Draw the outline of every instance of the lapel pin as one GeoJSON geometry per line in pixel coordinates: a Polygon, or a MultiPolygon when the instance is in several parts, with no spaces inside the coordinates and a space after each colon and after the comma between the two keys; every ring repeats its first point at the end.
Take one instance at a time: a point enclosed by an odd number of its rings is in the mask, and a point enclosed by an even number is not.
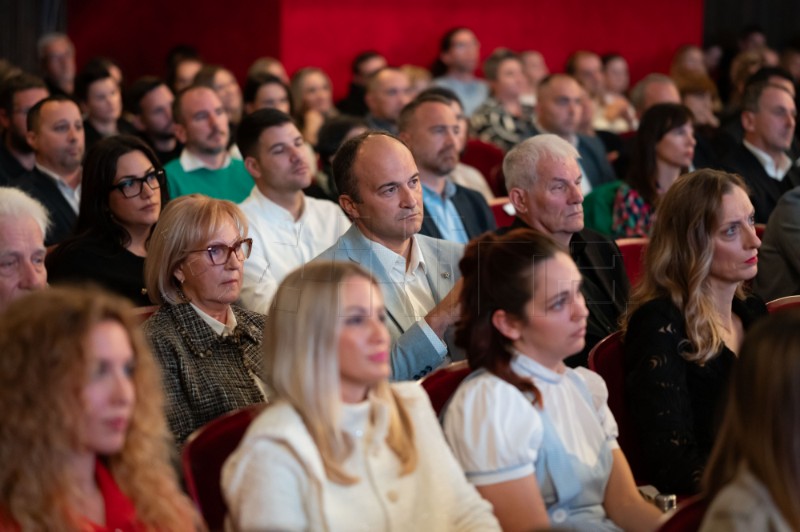
{"type": "Polygon", "coordinates": [[[440,275],[445,279],[449,279],[451,274],[449,273],[451,272],[444,272],[440,275]]]}

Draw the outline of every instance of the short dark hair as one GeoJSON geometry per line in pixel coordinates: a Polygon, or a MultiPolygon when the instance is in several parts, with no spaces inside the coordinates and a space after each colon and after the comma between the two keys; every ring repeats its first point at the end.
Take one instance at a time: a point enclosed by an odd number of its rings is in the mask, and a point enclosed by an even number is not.
{"type": "Polygon", "coordinates": [[[452,90],[446,87],[438,86],[430,86],[422,91],[418,94],[417,98],[427,97],[429,95],[435,95],[440,96],[446,99],[450,102],[457,102],[463,110],[463,104],[461,100],[457,94],[452,90]]]}
{"type": "Polygon", "coordinates": [[[23,72],[19,74],[11,76],[5,80],[0,88],[0,107],[10,116],[13,112],[14,98],[17,93],[36,88],[47,89],[46,85],[42,79],[34,75],[23,72]]]}
{"type": "Polygon", "coordinates": [[[255,101],[258,91],[262,86],[272,84],[280,85],[286,92],[287,98],[291,101],[290,89],[281,79],[274,75],[264,72],[260,72],[252,75],[248,76],[245,82],[243,92],[243,101],[246,103],[252,103],[255,101]]]}
{"type": "Polygon", "coordinates": [[[162,85],[167,86],[165,80],[155,76],[145,76],[136,80],[130,87],[126,95],[126,109],[135,116],[141,113],[141,100],[149,93],[162,85]]]}
{"type": "Polygon", "coordinates": [[[197,73],[192,84],[204,86],[214,89],[214,78],[220,71],[225,70],[223,66],[212,64],[204,64],[197,73]]]}
{"type": "Polygon", "coordinates": [[[319,131],[316,149],[324,163],[330,159],[337,151],[341,145],[343,140],[348,133],[355,128],[362,127],[368,130],[368,125],[365,118],[343,114],[329,118],[324,122],[319,131]]]}
{"type": "Polygon", "coordinates": [[[450,29],[444,34],[440,40],[439,47],[439,54],[431,67],[431,73],[434,78],[442,76],[447,72],[448,68],[441,59],[441,55],[447,52],[451,49],[453,40],[456,34],[462,31],[473,31],[468,28],[463,26],[459,26],[450,29]]]}
{"type": "Polygon", "coordinates": [[[521,64],[521,60],[518,54],[507,48],[499,48],[494,50],[484,62],[483,67],[484,76],[491,81],[496,81],[497,77],[497,73],[501,64],[505,61],[510,60],[515,60],[521,64]]]}
{"type": "Polygon", "coordinates": [[[38,128],[41,110],[46,103],[57,102],[69,102],[75,104],[74,100],[63,94],[54,94],[56,95],[51,95],[35,104],[29,111],[26,124],[28,131],[34,131],[38,128]]]}
{"type": "Polygon", "coordinates": [[[93,83],[109,78],[113,79],[108,69],[104,66],[98,63],[94,63],[86,66],[76,78],[74,94],[75,98],[80,102],[87,102],[89,89],[93,83]]]}
{"type": "Polygon", "coordinates": [[[368,50],[360,53],[355,57],[351,64],[351,70],[354,75],[360,74],[360,67],[366,62],[374,58],[378,58],[383,57],[381,54],[374,50],[368,50]]]}
{"type": "Polygon", "coordinates": [[[210,90],[216,94],[212,87],[202,84],[192,83],[192,84],[179,91],[175,96],[172,106],[173,120],[176,123],[183,124],[183,118],[181,110],[181,103],[184,96],[191,91],[199,89],[205,89],[210,90]]]}
{"type": "Polygon", "coordinates": [[[759,109],[759,101],[764,91],[769,88],[773,88],[784,91],[794,100],[794,98],[785,87],[765,81],[758,82],[748,85],[745,90],[742,101],[742,110],[756,113],[759,109]]]}
{"type": "Polygon", "coordinates": [[[404,142],[388,132],[382,131],[372,130],[363,133],[345,142],[339,149],[334,156],[332,167],[335,183],[340,195],[346,195],[356,202],[362,202],[358,188],[358,181],[353,169],[357,160],[358,151],[366,140],[375,136],[385,136],[395,140],[405,146],[404,142]]]}
{"type": "Polygon", "coordinates": [[[404,106],[399,115],[397,123],[398,131],[401,132],[406,131],[413,117],[420,106],[426,103],[440,103],[449,107],[452,101],[441,95],[428,93],[419,95],[405,106],[404,106]]]}
{"type": "Polygon", "coordinates": [[[776,77],[784,79],[794,85],[795,82],[791,74],[785,69],[780,67],[765,66],[760,68],[747,79],[745,86],[745,90],[749,85],[761,82],[768,82],[771,78],[776,77]]]}
{"type": "Polygon", "coordinates": [[[260,137],[263,131],[267,129],[289,123],[294,123],[291,117],[285,113],[276,109],[269,108],[258,110],[245,116],[242,120],[238,127],[236,141],[240,151],[243,157],[254,156],[257,151],[258,143],[260,137]]]}

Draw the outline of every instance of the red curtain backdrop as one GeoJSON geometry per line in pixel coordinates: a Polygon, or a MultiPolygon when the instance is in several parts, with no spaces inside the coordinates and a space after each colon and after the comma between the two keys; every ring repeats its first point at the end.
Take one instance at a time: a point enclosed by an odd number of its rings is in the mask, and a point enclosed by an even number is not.
{"type": "Polygon", "coordinates": [[[482,44],[481,57],[486,57],[495,47],[503,46],[518,50],[535,49],[542,52],[552,72],[562,71],[565,60],[573,50],[586,49],[600,53],[619,52],[629,60],[633,82],[651,72],[667,72],[671,56],[681,44],[701,44],[703,21],[703,0],[675,0],[671,2],[643,2],[639,0],[505,0],[497,3],[487,0],[390,1],[381,0],[189,0],[82,0],[69,3],[68,30],[77,47],[80,65],[93,55],[107,55],[119,61],[129,81],[143,74],[164,74],[166,52],[177,43],[194,44],[208,62],[225,64],[242,81],[252,60],[269,54],[282,60],[290,73],[304,66],[320,66],[332,77],[336,98],[344,95],[350,78],[349,65],[356,52],[373,48],[384,54],[392,65],[408,63],[429,66],[436,56],[440,37],[450,27],[465,26],[472,28],[482,44]]]}

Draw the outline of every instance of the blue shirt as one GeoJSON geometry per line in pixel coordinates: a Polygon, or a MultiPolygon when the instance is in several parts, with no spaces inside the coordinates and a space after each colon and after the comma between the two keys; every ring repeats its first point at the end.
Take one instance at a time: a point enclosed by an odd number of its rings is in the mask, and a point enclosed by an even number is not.
{"type": "Polygon", "coordinates": [[[437,193],[426,185],[423,184],[423,191],[424,211],[426,215],[431,217],[442,235],[442,239],[459,243],[466,244],[469,239],[460,214],[456,209],[451,199],[456,194],[456,185],[448,179],[445,179],[445,185],[442,196],[437,193]]]}

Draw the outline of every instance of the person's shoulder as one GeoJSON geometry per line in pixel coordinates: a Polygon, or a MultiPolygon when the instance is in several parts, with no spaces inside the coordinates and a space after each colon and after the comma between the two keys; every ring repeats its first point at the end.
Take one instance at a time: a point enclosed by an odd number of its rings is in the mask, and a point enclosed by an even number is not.
{"type": "Polygon", "coordinates": [[[617,247],[612,240],[598,232],[588,228],[584,228],[576,234],[588,245],[604,246],[613,248],[617,247]]]}
{"type": "Polygon", "coordinates": [[[458,253],[463,253],[464,245],[456,242],[435,238],[420,234],[416,234],[415,237],[423,251],[423,253],[427,250],[434,251],[440,254],[444,252],[445,253],[451,252],[458,253]]]}
{"type": "Polygon", "coordinates": [[[790,528],[781,515],[764,485],[746,470],[741,470],[730,484],[723,487],[711,503],[706,513],[701,530],[705,531],[722,530],[744,531],[748,530],[774,530],[778,532],[789,532],[790,528]]]}
{"type": "Polygon", "coordinates": [[[308,210],[320,216],[325,216],[338,217],[339,215],[344,216],[344,213],[339,205],[333,200],[317,198],[306,195],[305,198],[305,205],[308,210]]]}
{"type": "Polygon", "coordinates": [[[265,315],[248,309],[238,305],[230,305],[238,321],[242,321],[243,320],[263,328],[266,319],[265,315]]]}
{"type": "MultiPolygon", "coordinates": [[[[683,317],[679,308],[667,297],[655,298],[644,303],[635,310],[631,317],[631,323],[649,322],[651,321],[675,323],[682,322],[683,317]]],[[[636,327],[629,326],[629,330],[636,327]]]]}

